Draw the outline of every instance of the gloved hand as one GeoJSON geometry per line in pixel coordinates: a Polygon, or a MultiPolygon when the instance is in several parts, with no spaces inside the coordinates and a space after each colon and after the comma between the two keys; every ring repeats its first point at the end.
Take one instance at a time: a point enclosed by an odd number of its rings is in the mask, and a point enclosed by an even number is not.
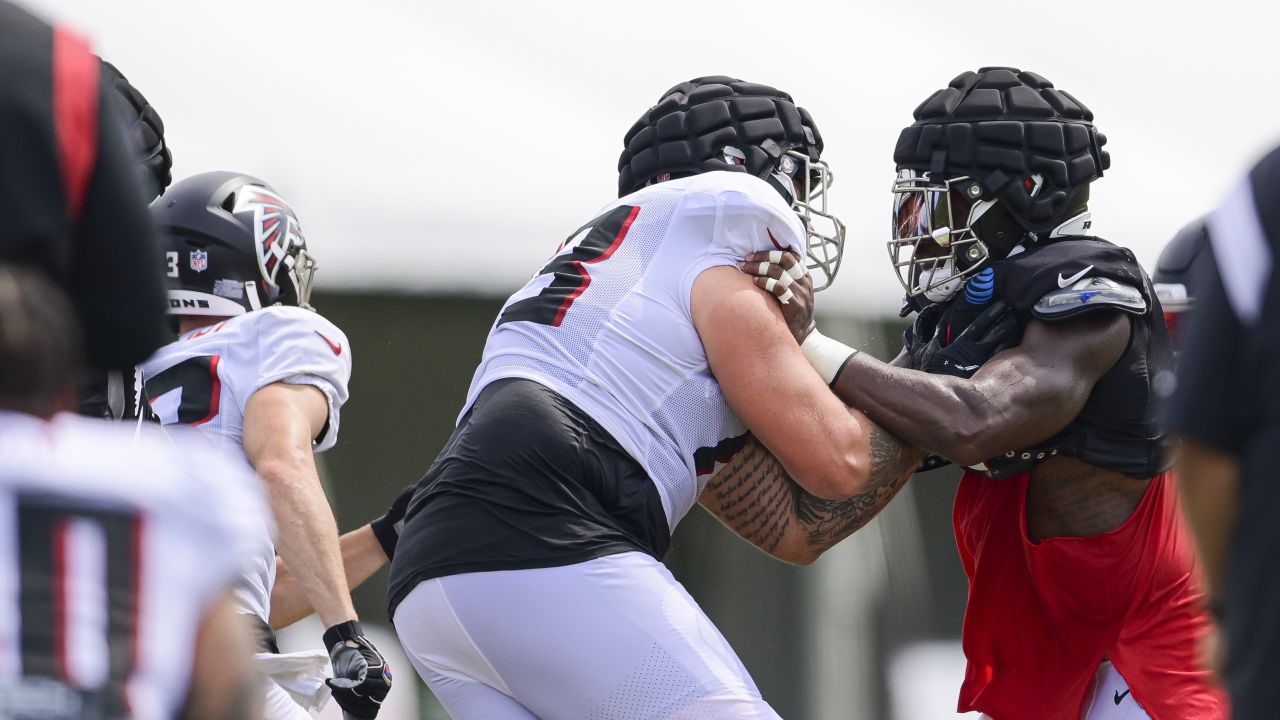
{"type": "Polygon", "coordinates": [[[988,360],[998,352],[1017,345],[1021,338],[1022,326],[1020,319],[1004,301],[995,301],[984,310],[963,331],[947,345],[942,346],[936,332],[920,353],[911,353],[911,368],[934,374],[945,374],[966,378],[970,377],[988,360]]]}
{"type": "Polygon", "coordinates": [[[101,64],[103,77],[115,90],[111,100],[117,108],[124,123],[131,146],[139,160],[146,169],[149,195],[147,199],[152,199],[162,193],[171,182],[172,154],[165,140],[163,122],[157,112],[137,88],[132,85],[114,65],[104,60],[101,64]]]}
{"type": "Polygon", "coordinates": [[[925,354],[930,351],[930,345],[936,336],[938,323],[946,307],[943,303],[935,303],[926,306],[919,311],[911,325],[903,333],[903,347],[909,358],[908,366],[914,369],[921,369],[926,361],[925,354]]]}
{"type": "Polygon", "coordinates": [[[373,644],[365,637],[359,621],[349,621],[332,626],[324,632],[323,640],[331,660],[334,676],[326,681],[337,704],[350,716],[362,720],[371,720],[377,716],[383,701],[389,692],[392,684],[392,676],[389,666],[373,644]]]}
{"type": "Polygon", "coordinates": [[[417,484],[411,484],[403,489],[395,499],[385,514],[371,521],[370,525],[388,559],[392,560],[410,500],[417,488],[417,484]]]}

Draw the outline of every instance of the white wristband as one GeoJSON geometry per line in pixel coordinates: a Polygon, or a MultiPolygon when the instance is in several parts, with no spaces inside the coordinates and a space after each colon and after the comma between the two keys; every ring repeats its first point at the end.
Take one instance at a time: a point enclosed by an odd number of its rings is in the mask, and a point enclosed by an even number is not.
{"type": "Polygon", "coordinates": [[[826,384],[830,385],[848,360],[858,351],[836,340],[824,336],[815,329],[806,338],[800,347],[806,358],[823,379],[826,384]]]}

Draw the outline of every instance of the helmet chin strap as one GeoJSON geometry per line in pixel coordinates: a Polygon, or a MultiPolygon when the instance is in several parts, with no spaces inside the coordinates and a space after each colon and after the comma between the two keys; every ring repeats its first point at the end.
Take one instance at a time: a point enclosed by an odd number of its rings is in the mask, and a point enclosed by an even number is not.
{"type": "Polygon", "coordinates": [[[788,205],[794,204],[796,200],[796,195],[792,179],[787,175],[779,171],[774,171],[767,177],[767,182],[781,194],[788,205]]]}
{"type": "Polygon", "coordinates": [[[252,310],[260,310],[262,306],[256,283],[253,281],[247,281],[244,283],[247,298],[252,310]]]}
{"type": "Polygon", "coordinates": [[[921,271],[919,285],[927,288],[923,294],[925,298],[932,302],[944,302],[951,299],[963,286],[967,278],[961,277],[951,277],[955,275],[954,259],[948,259],[946,263],[941,266],[921,271]]]}

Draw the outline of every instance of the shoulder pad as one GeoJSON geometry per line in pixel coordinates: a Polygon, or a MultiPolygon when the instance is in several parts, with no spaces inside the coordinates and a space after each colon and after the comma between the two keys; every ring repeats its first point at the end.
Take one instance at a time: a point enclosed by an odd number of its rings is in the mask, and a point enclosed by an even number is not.
{"type": "Polygon", "coordinates": [[[1046,294],[1036,302],[1032,309],[1032,315],[1043,320],[1057,320],[1099,309],[1110,308],[1140,315],[1147,311],[1147,302],[1139,288],[1121,284],[1111,279],[1099,277],[1090,277],[1079,280],[1065,288],[1060,288],[1046,294]]]}
{"type": "Polygon", "coordinates": [[[1137,292],[1140,299],[1139,309],[1131,309],[1136,304],[1131,299],[1109,304],[1141,313],[1152,304],[1147,276],[1130,251],[1098,238],[1067,238],[1039,244],[1027,251],[994,264],[996,295],[1021,314],[1062,317],[1064,313],[1055,313],[1052,309],[1073,308],[1072,312],[1095,305],[1102,305],[1115,294],[1111,286],[1088,287],[1087,281],[1108,280],[1116,286],[1137,292]],[[1109,291],[1100,296],[1095,294],[1105,289],[1109,291]],[[1077,292],[1074,301],[1067,298],[1077,292]]]}

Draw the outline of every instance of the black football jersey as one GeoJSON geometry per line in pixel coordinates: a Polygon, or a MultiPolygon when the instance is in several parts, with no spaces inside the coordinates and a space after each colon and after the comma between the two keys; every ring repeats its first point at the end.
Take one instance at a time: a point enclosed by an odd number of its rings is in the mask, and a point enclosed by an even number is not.
{"type": "MultiPolygon", "coordinates": [[[[1168,469],[1171,463],[1171,443],[1160,426],[1154,387],[1158,378],[1172,378],[1173,354],[1161,307],[1148,277],[1130,250],[1092,236],[1048,239],[992,265],[994,272],[994,298],[1004,300],[1020,318],[1022,328],[1032,318],[1053,323],[1092,311],[1120,311],[1133,315],[1130,343],[1121,357],[1097,382],[1079,415],[1063,430],[1035,446],[1010,451],[985,463],[987,472],[996,478],[1024,471],[1041,461],[1058,454],[1076,457],[1087,463],[1144,479],[1168,469]]],[[[962,292],[944,313],[940,323],[954,338],[981,309],[967,303],[962,292]]]]}

